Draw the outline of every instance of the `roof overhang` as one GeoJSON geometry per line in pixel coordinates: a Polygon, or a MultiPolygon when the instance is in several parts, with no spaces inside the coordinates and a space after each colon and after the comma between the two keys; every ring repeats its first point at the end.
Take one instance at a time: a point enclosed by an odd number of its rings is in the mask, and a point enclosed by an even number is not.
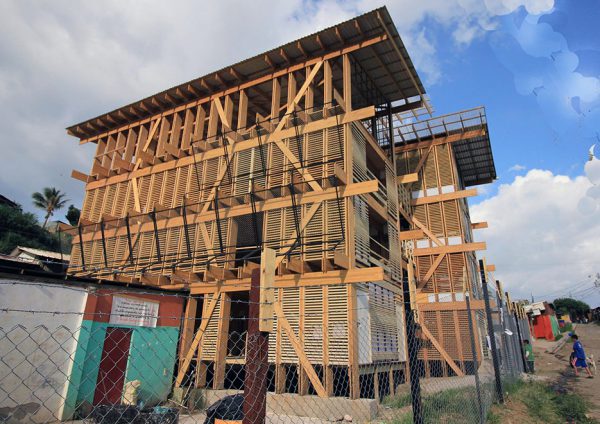
{"type": "MultiPolygon", "coordinates": [[[[386,7],[382,7],[352,19],[291,42],[220,70],[192,80],[67,128],[68,133],[80,138],[85,138],[94,136],[137,120],[143,119],[169,109],[211,96],[219,95],[225,91],[276,72],[344,48],[379,36],[383,40],[354,51],[350,54],[374,83],[377,89],[386,101],[410,104],[416,97],[421,99],[426,92],[386,7]]],[[[358,97],[352,101],[357,102],[356,107],[361,107],[365,101],[358,97]]]]}
{"type": "Polygon", "coordinates": [[[485,111],[483,107],[476,108],[438,117],[405,123],[397,128],[400,142],[395,145],[407,148],[412,145],[426,146],[432,143],[443,143],[448,142],[452,145],[459,174],[465,187],[489,183],[493,182],[497,176],[494,163],[485,111]]]}

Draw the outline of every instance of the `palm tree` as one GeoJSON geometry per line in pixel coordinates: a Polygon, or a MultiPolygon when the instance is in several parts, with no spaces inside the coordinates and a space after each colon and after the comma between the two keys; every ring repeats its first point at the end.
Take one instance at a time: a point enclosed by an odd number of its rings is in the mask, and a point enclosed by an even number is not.
{"type": "Polygon", "coordinates": [[[54,211],[59,209],[63,207],[67,202],[69,200],[65,198],[66,195],[53,187],[47,187],[43,189],[42,193],[36,192],[32,194],[33,204],[37,207],[46,211],[45,221],[42,228],[45,228],[47,224],[49,218],[53,215],[54,211]]]}

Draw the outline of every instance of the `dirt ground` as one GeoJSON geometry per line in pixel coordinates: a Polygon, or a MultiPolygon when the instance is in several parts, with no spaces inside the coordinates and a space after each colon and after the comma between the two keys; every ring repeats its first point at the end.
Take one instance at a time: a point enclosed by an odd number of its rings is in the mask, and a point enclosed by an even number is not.
{"type": "MultiPolygon", "coordinates": [[[[569,357],[572,350],[572,344],[569,339],[560,350],[554,354],[545,351],[557,345],[540,339],[535,341],[534,346],[536,373],[537,375],[547,377],[549,381],[556,381],[556,384],[570,390],[577,392],[591,402],[592,408],[589,413],[590,417],[600,420],[600,375],[596,375],[593,379],[586,378],[585,372],[580,372],[579,377],[575,377],[573,370],[568,363],[569,357]]],[[[597,365],[600,366],[600,325],[593,323],[588,324],[578,324],[575,331],[583,345],[587,355],[593,355],[597,365]]],[[[565,333],[564,337],[568,337],[565,333]]]]}

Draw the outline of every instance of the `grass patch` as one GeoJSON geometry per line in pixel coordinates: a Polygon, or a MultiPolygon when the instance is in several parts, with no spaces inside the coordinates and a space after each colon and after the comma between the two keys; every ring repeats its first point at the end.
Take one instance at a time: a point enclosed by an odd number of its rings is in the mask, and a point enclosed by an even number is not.
{"type": "Polygon", "coordinates": [[[560,327],[560,332],[563,333],[569,332],[573,330],[573,326],[572,323],[566,323],[561,329],[560,327]]]}
{"type": "MultiPolygon", "coordinates": [[[[431,424],[442,422],[463,423],[471,423],[479,421],[479,409],[477,403],[477,395],[474,387],[466,387],[468,388],[451,389],[423,396],[422,399],[424,423],[431,424]]],[[[393,408],[401,408],[411,405],[411,399],[410,394],[402,394],[400,395],[387,397],[384,401],[384,405],[393,408]]],[[[412,411],[389,421],[390,424],[404,424],[413,423],[412,411]]]]}
{"type": "Polygon", "coordinates": [[[393,396],[386,396],[383,401],[383,405],[389,407],[399,409],[411,405],[411,393],[404,393],[393,396]]]}
{"type": "MultiPolygon", "coordinates": [[[[499,424],[509,419],[524,422],[541,422],[549,424],[561,424],[567,422],[575,422],[579,424],[591,424],[599,422],[586,416],[590,406],[588,402],[579,395],[574,393],[558,393],[545,383],[539,382],[525,382],[521,380],[504,381],[503,387],[505,391],[507,402],[503,405],[496,405],[487,413],[486,422],[492,424],[499,424]]],[[[424,424],[442,423],[470,423],[479,422],[479,410],[477,402],[477,396],[474,386],[448,390],[422,396],[424,424]]],[[[411,398],[409,392],[384,398],[384,405],[397,410],[411,405],[411,398]]],[[[411,424],[413,420],[412,410],[387,421],[388,424],[411,424]]]]}
{"type": "Polygon", "coordinates": [[[556,405],[559,415],[569,421],[574,421],[578,423],[595,422],[586,417],[586,413],[590,407],[589,403],[579,395],[571,393],[563,394],[556,397],[556,405]]]}
{"type": "MultiPolygon", "coordinates": [[[[529,416],[536,422],[542,422],[550,424],[558,424],[568,422],[577,422],[578,424],[597,423],[597,421],[586,416],[590,406],[588,402],[579,395],[574,393],[558,393],[553,390],[546,384],[539,382],[520,382],[505,386],[508,392],[508,405],[518,402],[522,403],[525,407],[529,416]]],[[[491,415],[488,415],[488,422],[501,422],[501,417],[510,415],[512,406],[502,405],[495,408],[491,415]]]]}
{"type": "Polygon", "coordinates": [[[528,414],[532,417],[542,422],[551,423],[558,423],[557,419],[558,417],[554,401],[554,396],[550,389],[545,385],[538,382],[533,382],[522,386],[521,388],[512,395],[513,399],[521,401],[527,408],[528,414]]]}
{"type": "Polygon", "coordinates": [[[491,410],[488,413],[486,421],[489,424],[501,424],[502,420],[502,417],[491,410]]]}
{"type": "Polygon", "coordinates": [[[523,380],[519,379],[511,379],[510,381],[508,380],[504,380],[502,384],[504,391],[508,396],[510,396],[521,390],[522,386],[526,384],[523,380]]]}

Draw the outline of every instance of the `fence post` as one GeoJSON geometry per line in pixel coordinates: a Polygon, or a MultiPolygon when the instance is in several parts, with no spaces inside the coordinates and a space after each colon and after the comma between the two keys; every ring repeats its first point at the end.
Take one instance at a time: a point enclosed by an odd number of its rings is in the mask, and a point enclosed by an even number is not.
{"type": "Polygon", "coordinates": [[[410,288],[408,278],[406,275],[403,279],[403,296],[406,327],[408,352],[410,385],[413,416],[413,424],[423,424],[424,422],[420,383],[420,377],[418,371],[418,360],[419,342],[416,336],[416,327],[414,319],[414,315],[411,307],[410,288]]]}
{"type": "Polygon", "coordinates": [[[471,311],[470,299],[470,295],[469,291],[466,291],[465,294],[466,303],[468,319],[468,324],[469,332],[474,371],[475,382],[477,394],[478,408],[479,406],[480,423],[485,423],[483,406],[481,396],[481,392],[479,376],[478,371],[478,364],[475,341],[473,322],[473,317],[471,311]]]}
{"type": "Polygon", "coordinates": [[[509,324],[511,333],[512,333],[511,339],[512,353],[512,363],[514,364],[516,372],[515,375],[519,375],[521,371],[520,369],[522,365],[520,360],[518,358],[519,354],[518,353],[519,350],[522,350],[520,345],[516,345],[518,344],[517,338],[516,329],[513,321],[514,317],[511,313],[511,306],[509,297],[508,292],[505,292],[506,304],[507,316],[507,320],[509,324]]]}
{"type": "Polygon", "coordinates": [[[482,284],[482,289],[484,297],[484,300],[488,330],[488,336],[490,340],[490,347],[492,351],[492,358],[495,377],[496,393],[500,404],[504,403],[504,398],[498,357],[496,341],[494,331],[494,326],[492,318],[490,304],[488,288],[485,265],[483,260],[479,260],[480,273],[482,284]]]}
{"type": "Polygon", "coordinates": [[[517,330],[519,341],[519,348],[521,355],[523,366],[523,372],[527,372],[528,369],[526,360],[523,348],[523,339],[520,327],[519,319],[516,310],[513,314],[515,319],[517,330]]]}
{"type": "Polygon", "coordinates": [[[502,289],[500,281],[496,279],[497,296],[497,300],[499,309],[501,330],[500,334],[502,339],[502,357],[501,364],[503,364],[504,372],[507,373],[512,373],[512,370],[508,368],[512,365],[509,362],[510,359],[508,343],[505,331],[506,321],[503,298],[502,295],[502,289]]]}
{"type": "Polygon", "coordinates": [[[243,409],[244,415],[243,424],[261,424],[265,422],[266,410],[269,332],[260,332],[259,325],[260,291],[261,269],[253,269],[251,277],[251,285],[249,293],[249,310],[247,332],[247,339],[244,388],[244,396],[243,409]]]}

